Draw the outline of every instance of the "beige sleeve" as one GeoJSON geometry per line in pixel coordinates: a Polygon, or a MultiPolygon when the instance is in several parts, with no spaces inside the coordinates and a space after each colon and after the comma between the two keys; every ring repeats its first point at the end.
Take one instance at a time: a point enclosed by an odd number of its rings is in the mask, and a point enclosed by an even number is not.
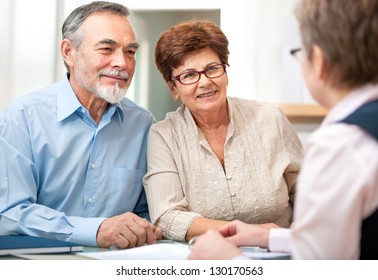
{"type": "Polygon", "coordinates": [[[295,196],[296,188],[296,184],[298,177],[303,157],[303,153],[302,144],[296,132],[291,124],[281,110],[282,116],[281,134],[282,136],[283,146],[284,146],[289,159],[290,159],[290,163],[286,169],[284,173],[284,177],[286,181],[288,189],[289,196],[291,204],[294,205],[295,196]]]}
{"type": "Polygon", "coordinates": [[[193,220],[201,215],[192,212],[188,212],[188,204],[186,199],[182,181],[180,179],[177,166],[181,164],[180,159],[180,155],[174,145],[176,145],[170,129],[161,130],[154,126],[150,129],[147,153],[148,168],[147,173],[144,178],[144,186],[146,193],[150,213],[151,221],[161,229],[165,238],[184,241],[187,230],[193,220]]]}

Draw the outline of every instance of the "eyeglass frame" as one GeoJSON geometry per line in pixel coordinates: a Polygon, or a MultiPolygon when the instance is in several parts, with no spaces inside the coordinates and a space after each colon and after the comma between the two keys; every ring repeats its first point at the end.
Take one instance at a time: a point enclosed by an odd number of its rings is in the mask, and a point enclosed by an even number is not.
{"type": "Polygon", "coordinates": [[[290,52],[290,54],[293,58],[298,59],[299,59],[299,56],[298,55],[304,50],[301,48],[294,48],[296,49],[291,49],[290,52]]]}
{"type": "Polygon", "coordinates": [[[196,83],[201,79],[201,75],[203,74],[209,79],[217,78],[220,77],[226,73],[226,68],[227,64],[223,63],[216,63],[218,64],[214,64],[207,67],[203,70],[201,71],[191,70],[180,74],[175,76],[172,76],[171,80],[180,82],[183,85],[191,85],[196,83]],[[198,80],[187,84],[182,82],[180,76],[188,73],[192,73],[194,72],[200,75],[198,75],[198,80]],[[223,73],[218,76],[214,77],[208,77],[206,73],[206,71],[210,68],[215,66],[219,66],[220,64],[223,68],[223,73]]]}

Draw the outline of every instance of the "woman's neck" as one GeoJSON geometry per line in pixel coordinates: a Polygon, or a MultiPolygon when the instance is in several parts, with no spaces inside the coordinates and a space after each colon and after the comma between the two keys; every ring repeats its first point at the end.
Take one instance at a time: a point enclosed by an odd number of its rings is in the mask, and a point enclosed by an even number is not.
{"type": "Polygon", "coordinates": [[[228,111],[228,107],[226,103],[225,106],[223,106],[218,110],[214,112],[208,112],[201,114],[192,114],[195,121],[197,125],[203,132],[208,131],[215,131],[222,128],[223,127],[228,127],[229,121],[228,111]]]}

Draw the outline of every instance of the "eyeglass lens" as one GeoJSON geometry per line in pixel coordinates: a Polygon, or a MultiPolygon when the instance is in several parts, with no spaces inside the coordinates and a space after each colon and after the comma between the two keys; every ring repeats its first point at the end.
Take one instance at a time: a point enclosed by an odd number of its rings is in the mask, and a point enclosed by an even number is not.
{"type": "Polygon", "coordinates": [[[216,64],[218,65],[213,65],[207,68],[202,71],[191,71],[180,74],[181,75],[176,76],[177,78],[181,83],[186,85],[195,83],[200,80],[200,77],[202,73],[208,78],[215,78],[220,76],[224,74],[225,72],[225,66],[222,64],[216,64]]]}

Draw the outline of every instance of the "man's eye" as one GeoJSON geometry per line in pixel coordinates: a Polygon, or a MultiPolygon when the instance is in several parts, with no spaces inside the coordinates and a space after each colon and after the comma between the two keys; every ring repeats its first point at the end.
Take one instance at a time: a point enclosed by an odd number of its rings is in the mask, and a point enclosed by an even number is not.
{"type": "Polygon", "coordinates": [[[132,50],[127,50],[126,53],[127,55],[134,56],[136,53],[136,51],[132,50]]]}

